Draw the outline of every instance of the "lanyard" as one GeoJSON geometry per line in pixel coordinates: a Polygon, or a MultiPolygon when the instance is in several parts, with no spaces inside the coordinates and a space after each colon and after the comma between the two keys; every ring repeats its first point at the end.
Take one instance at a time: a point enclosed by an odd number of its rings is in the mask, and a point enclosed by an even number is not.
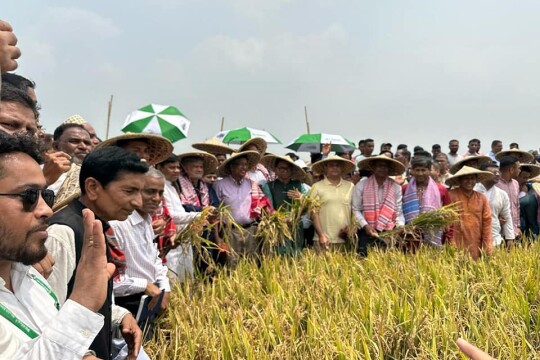
{"type": "MultiPolygon", "coordinates": [[[[35,331],[28,326],[17,317],[6,307],[0,302],[0,315],[9,321],[29,337],[33,339],[39,336],[35,331]]],[[[34,275],[30,274],[29,276],[38,284],[45,289],[48,294],[55,302],[55,306],[58,311],[60,306],[57,298],[53,291],[42,281],[34,275]]]]}

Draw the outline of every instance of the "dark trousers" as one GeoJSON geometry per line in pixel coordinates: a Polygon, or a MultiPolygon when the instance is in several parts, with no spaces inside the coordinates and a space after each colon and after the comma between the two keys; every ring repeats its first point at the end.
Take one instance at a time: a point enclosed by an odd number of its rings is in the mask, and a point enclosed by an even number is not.
{"type": "Polygon", "coordinates": [[[138,310],[141,298],[144,294],[144,292],[140,293],[121,297],[115,297],[115,304],[125,308],[130,311],[133,315],[135,317],[136,317],[138,310]]]}
{"type": "Polygon", "coordinates": [[[375,247],[383,249],[386,249],[387,245],[380,239],[376,237],[372,237],[368,235],[364,229],[360,229],[357,234],[358,235],[357,252],[359,256],[363,257],[367,257],[369,248],[375,247]]]}

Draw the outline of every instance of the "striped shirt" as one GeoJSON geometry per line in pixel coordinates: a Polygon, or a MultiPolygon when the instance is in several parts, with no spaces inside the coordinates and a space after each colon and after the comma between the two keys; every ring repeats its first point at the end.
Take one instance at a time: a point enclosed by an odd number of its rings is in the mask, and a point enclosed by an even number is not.
{"type": "Polygon", "coordinates": [[[151,217],[147,214],[143,216],[136,210],[124,221],[110,221],[109,223],[114,232],[119,245],[126,257],[126,264],[125,273],[120,275],[114,279],[114,292],[115,296],[120,297],[140,293],[145,291],[148,282],[155,283],[160,289],[170,292],[170,287],[169,280],[167,276],[167,268],[159,257],[157,247],[153,242],[154,234],[151,223],[151,217]]]}

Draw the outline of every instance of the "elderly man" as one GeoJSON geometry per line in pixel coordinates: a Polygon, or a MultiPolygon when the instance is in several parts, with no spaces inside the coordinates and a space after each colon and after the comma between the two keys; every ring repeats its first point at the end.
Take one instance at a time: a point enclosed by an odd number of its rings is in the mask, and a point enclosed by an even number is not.
{"type": "Polygon", "coordinates": [[[352,203],[354,214],[361,228],[358,233],[358,253],[362,256],[367,256],[368,252],[368,247],[375,245],[383,245],[378,238],[378,233],[383,231],[390,230],[404,225],[405,221],[402,209],[402,194],[401,187],[389,177],[395,176],[403,173],[404,169],[403,165],[399,162],[384,156],[378,156],[362,160],[359,164],[359,169],[364,169],[372,171],[373,175],[368,178],[363,179],[355,186],[352,198],[352,203]]]}
{"type": "Polygon", "coordinates": [[[345,247],[346,243],[346,238],[351,222],[351,199],[354,186],[351,182],[343,179],[343,175],[351,172],[354,168],[354,164],[350,161],[337,156],[330,156],[325,159],[318,162],[312,165],[313,171],[324,175],[323,180],[315,183],[311,190],[310,196],[319,200],[321,204],[319,211],[312,213],[312,219],[315,230],[314,243],[314,247],[317,251],[332,250],[338,250],[345,247]]]}
{"type": "MultiPolygon", "coordinates": [[[[276,179],[264,185],[262,189],[265,194],[270,200],[274,209],[283,209],[288,212],[294,199],[299,199],[309,191],[308,186],[302,182],[306,178],[306,174],[302,168],[298,165],[288,156],[267,155],[261,160],[265,166],[276,174],[276,179]]],[[[293,239],[285,239],[285,243],[277,250],[282,254],[298,254],[304,248],[303,228],[299,225],[293,239]]]]}
{"type": "MultiPolygon", "coordinates": [[[[423,213],[439,209],[441,207],[450,203],[447,189],[441,184],[434,181],[430,176],[430,171],[433,161],[427,157],[415,157],[411,162],[411,171],[412,177],[408,184],[402,186],[403,196],[403,214],[406,223],[409,223],[423,213]]],[[[443,236],[443,228],[439,232],[431,234],[424,234],[424,240],[429,244],[436,247],[442,247],[443,243],[442,234],[443,236]]]]}
{"type": "Polygon", "coordinates": [[[215,190],[223,205],[230,206],[232,218],[244,229],[239,229],[233,228],[230,237],[230,244],[232,251],[229,255],[227,260],[229,265],[233,267],[237,265],[240,257],[256,258],[260,251],[260,246],[259,239],[255,236],[259,219],[264,211],[270,212],[273,210],[269,201],[256,183],[246,176],[247,172],[258,164],[260,159],[260,154],[256,151],[247,150],[239,153],[235,153],[224,162],[218,169],[218,175],[223,177],[215,183],[215,190]]]}
{"type": "Polygon", "coordinates": [[[62,159],[62,163],[66,165],[57,167],[58,171],[63,171],[55,182],[47,187],[52,190],[57,194],[66,179],[68,172],[73,165],[80,165],[87,154],[91,151],[93,147],[90,136],[86,130],[81,125],[73,124],[62,124],[55,130],[53,137],[53,149],[57,152],[55,156],[59,159],[62,159]]]}
{"type": "Polygon", "coordinates": [[[0,239],[0,327],[0,357],[4,359],[80,359],[87,355],[90,344],[103,326],[103,317],[97,313],[106,298],[107,279],[112,275],[112,267],[108,266],[105,255],[105,243],[99,222],[94,220],[93,214],[87,209],[84,214],[82,258],[78,265],[76,277],[71,295],[60,309],[57,297],[51,290],[47,282],[31,265],[41,260],[48,253],[44,243],[47,237],[45,220],[52,215],[51,207],[55,195],[46,189],[46,183],[38,164],[39,153],[35,139],[25,136],[0,134],[0,229],[3,235],[0,239]]]}
{"type": "Polygon", "coordinates": [[[446,185],[455,187],[448,192],[452,203],[459,203],[461,211],[459,225],[453,226],[450,233],[449,243],[461,249],[468,251],[472,258],[476,260],[480,257],[482,251],[489,255],[492,251],[493,246],[491,222],[492,223],[490,206],[486,197],[478,192],[474,191],[475,183],[485,181],[493,177],[492,173],[476,169],[466,165],[446,181],[446,185]]]}
{"type": "Polygon", "coordinates": [[[159,257],[158,251],[153,241],[155,236],[152,226],[152,215],[160,206],[164,190],[165,180],[163,174],[151,167],[146,174],[142,194],[142,206],[131,213],[126,221],[113,221],[109,223],[114,232],[118,245],[125,255],[126,263],[124,271],[115,278],[113,285],[116,304],[128,309],[133,315],[137,314],[141,297],[145,294],[152,297],[151,306],[158,301],[162,291],[165,292],[161,305],[161,311],[165,310],[168,306],[170,295],[170,286],[166,268],[159,257]]]}
{"type": "MultiPolygon", "coordinates": [[[[180,192],[179,177],[181,173],[180,163],[177,155],[170,155],[167,159],[155,166],[165,177],[165,184],[163,200],[163,204],[170,216],[177,230],[185,227],[192,221],[200,216],[201,212],[186,212],[180,199],[180,192]]],[[[175,247],[166,254],[166,263],[168,267],[178,278],[182,282],[188,279],[194,279],[193,252],[191,244],[183,244],[175,247]]]]}
{"type": "MultiPolygon", "coordinates": [[[[81,257],[83,240],[83,224],[82,211],[86,208],[91,209],[102,222],[106,238],[113,236],[109,231],[109,220],[126,220],[131,213],[142,205],[141,192],[144,186],[145,177],[148,167],[139,157],[125,150],[115,147],[106,147],[94,151],[87,156],[82,163],[79,180],[81,192],[81,197],[76,199],[49,219],[48,238],[46,244],[48,249],[55,261],[52,273],[48,279],[60,302],[64,302],[73,290],[74,274],[78,262],[81,257]]],[[[105,324],[91,347],[100,359],[112,359],[112,335],[113,326],[122,329],[122,334],[129,346],[131,353],[138,352],[142,334],[133,316],[125,309],[118,307],[112,307],[112,292],[113,288],[111,279],[108,289],[106,302],[99,312],[105,317],[105,324]]],[[[116,273],[122,273],[125,266],[125,258],[109,245],[116,243],[108,239],[107,246],[107,256],[117,266],[116,273]]]]}
{"type": "Polygon", "coordinates": [[[494,247],[506,244],[510,247],[513,243],[515,238],[513,223],[510,208],[510,201],[507,193],[494,185],[500,180],[500,173],[498,164],[494,162],[482,165],[480,170],[487,171],[493,174],[493,177],[487,178],[483,181],[476,184],[474,190],[485,195],[489,202],[491,213],[492,235],[494,247]]]}
{"type": "MultiPolygon", "coordinates": [[[[210,186],[202,179],[206,169],[212,168],[216,170],[218,162],[214,155],[202,151],[194,151],[177,155],[180,165],[181,171],[178,180],[180,200],[184,209],[188,212],[201,212],[206,208],[213,210],[219,206],[219,200],[212,186],[210,186]]],[[[211,262],[217,262],[220,258],[219,246],[221,246],[222,241],[219,235],[218,227],[214,227],[211,231],[205,230],[201,236],[214,244],[202,244],[203,248],[196,252],[196,263],[201,274],[205,274],[211,267],[211,262]]],[[[210,220],[214,220],[211,215],[210,220]]]]}

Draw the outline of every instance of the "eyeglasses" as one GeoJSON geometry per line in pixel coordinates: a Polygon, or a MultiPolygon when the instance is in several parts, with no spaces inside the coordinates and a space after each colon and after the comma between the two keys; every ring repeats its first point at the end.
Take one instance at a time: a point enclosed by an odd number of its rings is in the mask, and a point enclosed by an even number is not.
{"type": "Polygon", "coordinates": [[[54,203],[56,197],[54,191],[46,189],[28,189],[21,193],[11,194],[0,194],[0,196],[4,196],[19,197],[22,199],[23,207],[24,211],[29,212],[34,211],[38,203],[39,198],[40,194],[43,199],[48,206],[52,207],[54,203]]]}

